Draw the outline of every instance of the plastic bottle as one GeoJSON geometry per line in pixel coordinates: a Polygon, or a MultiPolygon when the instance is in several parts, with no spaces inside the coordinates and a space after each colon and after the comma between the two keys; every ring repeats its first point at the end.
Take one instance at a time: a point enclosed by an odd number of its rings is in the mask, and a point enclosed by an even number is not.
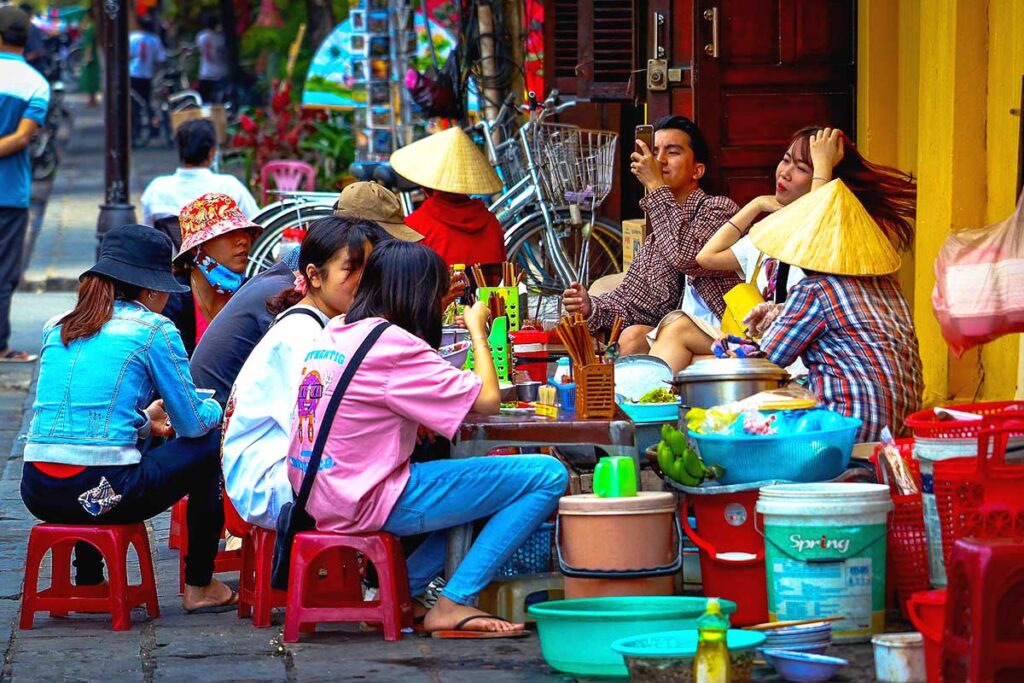
{"type": "MultiPolygon", "coordinates": [[[[466,268],[465,264],[452,264],[452,276],[454,277],[461,274],[462,279],[466,280],[467,284],[468,285],[468,279],[466,276],[466,268]]],[[[468,305],[469,301],[469,292],[467,287],[466,292],[456,300],[456,303],[462,306],[468,305]]]]}
{"type": "Polygon", "coordinates": [[[728,683],[731,679],[730,665],[731,661],[727,646],[728,618],[722,613],[719,601],[715,598],[709,598],[706,611],[697,621],[698,637],[698,647],[694,662],[694,680],[703,683],[728,683]]]}
{"type": "Polygon", "coordinates": [[[570,361],[569,357],[563,357],[558,359],[554,373],[551,382],[555,385],[567,384],[572,382],[571,374],[570,361]]]}

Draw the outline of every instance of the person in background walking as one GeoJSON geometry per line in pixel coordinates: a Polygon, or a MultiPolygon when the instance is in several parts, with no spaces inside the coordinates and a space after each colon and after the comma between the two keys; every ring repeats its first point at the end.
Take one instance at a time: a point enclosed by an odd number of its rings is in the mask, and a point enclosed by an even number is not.
{"type": "Polygon", "coordinates": [[[47,51],[42,32],[32,21],[34,14],[34,7],[28,2],[19,4],[19,8],[25,13],[29,20],[28,37],[25,45],[24,56],[27,63],[41,73],[46,74],[47,60],[47,51]]]}
{"type": "Polygon", "coordinates": [[[151,120],[150,105],[153,79],[158,66],[166,61],[166,52],[160,39],[153,31],[152,19],[144,18],[136,18],[132,17],[132,30],[129,36],[129,50],[130,60],[129,69],[131,90],[141,99],[141,103],[132,103],[132,130],[137,131],[142,124],[151,120]]]}
{"type": "Polygon", "coordinates": [[[97,22],[95,14],[98,5],[94,3],[90,7],[88,14],[82,24],[82,50],[83,56],[78,85],[78,92],[88,95],[87,106],[94,108],[97,104],[97,95],[100,89],[100,66],[98,44],[97,22]]]}
{"type": "Polygon", "coordinates": [[[30,18],[16,6],[0,7],[0,77],[0,186],[4,187],[0,195],[0,362],[32,362],[38,357],[9,348],[11,299],[21,277],[24,242],[28,221],[31,186],[31,169],[28,146],[36,130],[46,119],[50,93],[49,85],[42,75],[26,63],[23,54],[30,27],[30,18]]]}
{"type": "Polygon", "coordinates": [[[205,103],[218,103],[222,101],[222,92],[224,80],[228,74],[228,67],[225,48],[225,40],[217,16],[211,12],[204,15],[203,20],[205,28],[198,33],[196,40],[200,58],[199,73],[199,92],[205,103]]]}

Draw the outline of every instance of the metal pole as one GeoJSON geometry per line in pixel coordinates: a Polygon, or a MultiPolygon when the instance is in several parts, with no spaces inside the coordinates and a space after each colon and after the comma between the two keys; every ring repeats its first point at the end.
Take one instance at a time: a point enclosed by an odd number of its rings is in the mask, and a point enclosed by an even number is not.
{"type": "Polygon", "coordinates": [[[99,243],[107,232],[115,227],[136,222],[134,207],[129,203],[130,186],[130,111],[128,14],[132,6],[118,0],[102,0],[102,38],[106,69],[104,86],[105,146],[104,166],[105,200],[100,206],[100,212],[97,224],[97,239],[99,243]]]}

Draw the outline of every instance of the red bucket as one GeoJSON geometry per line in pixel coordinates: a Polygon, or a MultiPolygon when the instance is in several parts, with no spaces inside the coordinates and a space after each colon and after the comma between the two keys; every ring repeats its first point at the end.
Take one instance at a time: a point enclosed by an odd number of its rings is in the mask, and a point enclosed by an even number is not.
{"type": "Polygon", "coordinates": [[[942,683],[942,642],[945,622],[946,602],[946,590],[933,590],[914,593],[907,602],[909,617],[915,628],[923,635],[927,677],[928,683],[942,683]]]}
{"type": "Polygon", "coordinates": [[[547,382],[547,360],[548,356],[547,347],[548,335],[546,331],[530,330],[522,330],[510,332],[514,348],[514,353],[516,360],[516,369],[527,372],[533,381],[547,382]]]}
{"type": "Polygon", "coordinates": [[[735,492],[694,495],[686,494],[680,516],[686,533],[700,550],[701,575],[704,595],[734,601],[737,605],[737,611],[729,617],[733,626],[744,626],[768,622],[768,612],[766,572],[764,558],[764,540],[755,523],[755,509],[759,488],[735,492]],[[693,501],[695,518],[701,536],[690,526],[685,508],[687,499],[693,501]],[[732,554],[743,554],[751,557],[735,558],[732,554]]]}

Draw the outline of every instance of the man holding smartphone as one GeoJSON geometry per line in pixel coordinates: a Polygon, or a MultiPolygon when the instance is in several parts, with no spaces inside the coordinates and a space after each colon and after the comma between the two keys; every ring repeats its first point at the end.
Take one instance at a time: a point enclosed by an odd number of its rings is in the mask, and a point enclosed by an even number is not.
{"type": "Polygon", "coordinates": [[[569,313],[583,313],[593,331],[610,329],[615,316],[621,316],[626,326],[619,340],[622,355],[648,353],[648,336],[664,315],[680,307],[689,314],[720,317],[725,311],[724,294],[741,281],[734,272],[705,270],[696,263],[696,255],[717,230],[739,209],[729,197],[706,194],[700,187],[709,156],[708,146],[698,127],[685,116],[667,116],[655,123],[654,148],[638,138],[631,160],[631,171],[648,192],[639,204],[649,218],[650,234],[619,286],[605,294],[590,296],[580,283],[574,283],[563,294],[563,304],[569,313]]]}

